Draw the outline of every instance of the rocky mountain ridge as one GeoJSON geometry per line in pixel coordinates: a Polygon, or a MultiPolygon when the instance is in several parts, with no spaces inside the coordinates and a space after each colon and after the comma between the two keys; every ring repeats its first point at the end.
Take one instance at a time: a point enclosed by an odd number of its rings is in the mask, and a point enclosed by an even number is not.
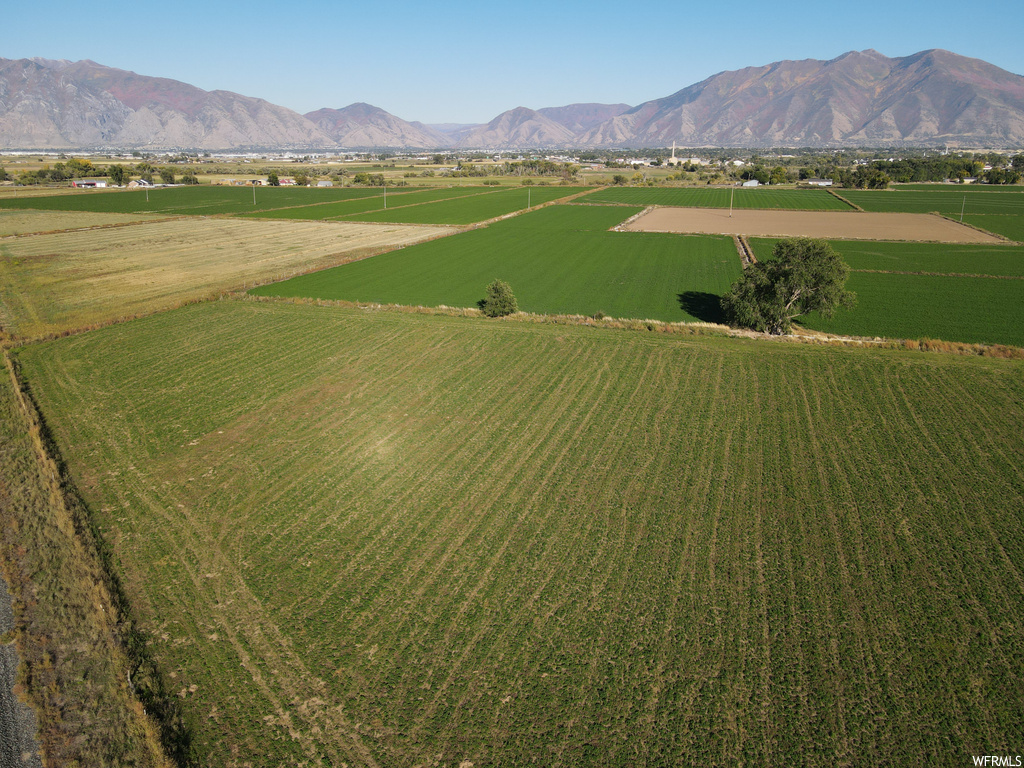
{"type": "Polygon", "coordinates": [[[353,104],[340,109],[322,109],[303,115],[260,99],[219,90],[207,91],[170,79],[145,76],[84,60],[0,59],[0,147],[7,149],[143,149],[147,150],[302,149],[509,149],[698,146],[746,147],[797,146],[813,147],[917,145],[1024,146],[1024,78],[982,61],[935,49],[892,59],[872,50],[848,53],[831,60],[784,61],[720,73],[665,97],[631,107],[624,104],[577,104],[535,110],[517,106],[484,125],[429,125],[405,121],[369,104],[353,104]]]}

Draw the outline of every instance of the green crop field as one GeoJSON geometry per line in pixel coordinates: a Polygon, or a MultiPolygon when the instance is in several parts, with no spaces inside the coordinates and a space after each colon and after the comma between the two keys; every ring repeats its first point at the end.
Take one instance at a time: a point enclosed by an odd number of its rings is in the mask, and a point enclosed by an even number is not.
{"type": "Polygon", "coordinates": [[[729,208],[731,199],[734,208],[751,209],[832,210],[851,210],[850,206],[824,190],[725,188],[704,188],[610,187],[587,195],[581,202],[596,202],[643,206],[656,205],[688,207],[729,208]]]}
{"type": "Polygon", "coordinates": [[[492,219],[576,194],[584,190],[578,187],[530,187],[506,188],[487,194],[465,196],[458,199],[442,200],[428,204],[365,213],[346,217],[346,221],[423,224],[464,225],[492,219]]]}
{"type": "Polygon", "coordinates": [[[970,343],[991,343],[1024,346],[1024,280],[986,277],[860,273],[854,272],[846,286],[857,294],[857,306],[829,320],[811,316],[803,325],[831,333],[915,339],[929,338],[970,343]]]}
{"type": "Polygon", "coordinates": [[[176,187],[130,190],[89,190],[46,197],[0,198],[0,209],[22,209],[132,213],[156,213],[166,215],[200,215],[231,214],[376,196],[381,191],[370,188],[336,188],[260,187],[255,190],[255,205],[252,187],[203,186],[199,187],[176,187]]]}
{"type": "MultiPolygon", "coordinates": [[[[831,243],[853,270],[930,273],[935,274],[1024,277],[1024,247],[995,245],[949,244],[938,246],[934,244],[858,241],[835,241],[831,243]]],[[[751,238],[750,243],[755,247],[758,258],[769,255],[776,240],[751,238]]]]}
{"type": "Polygon", "coordinates": [[[1001,235],[1013,241],[1024,243],[1024,212],[1014,214],[999,214],[991,215],[981,214],[975,215],[965,214],[962,221],[975,227],[1001,235]]]}
{"type": "MultiPolygon", "coordinates": [[[[806,327],[831,333],[894,338],[932,338],[971,343],[993,343],[1024,346],[1024,248],[1011,246],[944,245],[940,248],[930,244],[836,241],[831,244],[853,270],[847,286],[857,294],[857,305],[851,310],[843,310],[829,321],[814,315],[800,320],[806,327]]],[[[769,258],[776,239],[749,238],[758,260],[769,258]]]]}
{"type": "Polygon", "coordinates": [[[23,370],[103,535],[171,690],[180,696],[198,765],[472,765],[619,766],[652,765],[970,765],[970,755],[1014,754],[1024,736],[1024,366],[1020,362],[868,349],[856,350],[248,301],[221,300],[17,350],[23,370]]]}
{"type": "MultiPolygon", "coordinates": [[[[385,197],[383,189],[374,195],[333,202],[305,205],[289,208],[273,209],[241,214],[240,217],[296,219],[342,219],[353,214],[384,209],[385,197]]],[[[404,188],[387,192],[387,204],[389,209],[461,197],[468,195],[493,194],[493,189],[486,187],[453,187],[416,191],[404,188]]]]}
{"type": "MultiPolygon", "coordinates": [[[[475,307],[491,280],[502,279],[511,284],[522,310],[541,313],[591,314],[602,311],[615,317],[648,318],[669,321],[701,320],[720,321],[716,300],[740,275],[740,262],[731,237],[614,232],[607,231],[639,209],[612,207],[557,205],[494,224],[489,227],[395,251],[339,269],[321,271],[257,289],[254,293],[266,296],[291,296],[433,306],[475,307]]],[[[407,209],[430,208],[441,203],[407,209]]]]}
{"type": "Polygon", "coordinates": [[[842,196],[867,211],[922,213],[936,212],[959,219],[960,213],[976,215],[980,214],[1024,216],[1024,189],[1017,187],[983,187],[943,185],[935,186],[898,187],[894,189],[873,191],[861,190],[841,190],[842,196]]]}

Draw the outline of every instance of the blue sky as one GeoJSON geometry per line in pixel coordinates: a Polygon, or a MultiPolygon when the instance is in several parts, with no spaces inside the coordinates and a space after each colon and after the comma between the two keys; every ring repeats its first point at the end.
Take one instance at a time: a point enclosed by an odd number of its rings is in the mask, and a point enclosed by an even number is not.
{"type": "Polygon", "coordinates": [[[223,89],[265,99],[300,112],[366,101],[405,119],[426,122],[485,122],[509,108],[559,106],[575,102],[638,103],[670,94],[718,72],[789,59],[831,59],[847,51],[873,48],[892,58],[936,47],[983,59],[1017,74],[1024,74],[1024,4],[1016,0],[979,0],[973,3],[889,1],[764,3],[751,1],[627,3],[523,0],[497,6],[476,2],[415,3],[402,0],[364,0],[360,3],[313,0],[231,2],[186,0],[163,4],[117,0],[105,2],[59,0],[40,6],[10,1],[4,11],[2,58],[89,59],[142,74],[183,80],[206,90],[223,89]]]}

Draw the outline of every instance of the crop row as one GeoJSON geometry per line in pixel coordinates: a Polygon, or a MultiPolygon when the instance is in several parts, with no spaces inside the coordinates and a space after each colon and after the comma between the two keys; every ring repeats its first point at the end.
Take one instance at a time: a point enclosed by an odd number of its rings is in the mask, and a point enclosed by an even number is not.
{"type": "Polygon", "coordinates": [[[21,351],[19,355],[127,577],[158,654],[186,692],[183,699],[208,765],[228,765],[235,754],[275,754],[279,763],[363,762],[361,749],[381,763],[602,765],[719,763],[820,764],[914,760],[949,765],[1022,739],[1024,593],[1018,576],[1024,564],[1023,380],[1020,363],[876,351],[786,347],[440,317],[231,301],[192,307],[21,351]]]}

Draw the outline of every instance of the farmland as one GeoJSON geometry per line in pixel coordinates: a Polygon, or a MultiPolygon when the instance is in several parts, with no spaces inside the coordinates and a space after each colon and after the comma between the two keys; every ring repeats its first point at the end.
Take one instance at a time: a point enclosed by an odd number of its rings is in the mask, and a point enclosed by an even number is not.
{"type": "Polygon", "coordinates": [[[115,558],[159,661],[181,696],[201,765],[283,765],[513,765],[967,763],[970,755],[1009,752],[1022,742],[1024,611],[1024,367],[1018,362],[870,350],[821,348],[235,300],[202,304],[19,350],[17,355],[115,558]]]}
{"type": "Polygon", "coordinates": [[[610,187],[587,195],[586,202],[647,206],[655,205],[706,208],[729,208],[730,204],[738,209],[824,210],[851,211],[852,207],[824,190],[703,188],[610,187]]]}
{"type": "Polygon", "coordinates": [[[334,270],[324,271],[256,289],[254,294],[266,296],[291,296],[433,306],[476,306],[489,282],[499,277],[512,285],[522,310],[540,313],[592,314],[601,311],[616,317],[636,317],[673,321],[721,319],[698,308],[707,299],[725,291],[740,275],[740,261],[730,238],[610,232],[610,228],[640,209],[556,205],[451,238],[422,244],[334,270]]]}
{"type": "Polygon", "coordinates": [[[102,214],[91,212],[58,212],[27,210],[0,211],[0,238],[15,235],[64,231],[75,229],[87,229],[120,225],[155,219],[160,217],[146,214],[102,214]]]}
{"type": "MultiPolygon", "coordinates": [[[[915,339],[925,337],[972,343],[984,342],[1024,346],[1024,248],[1007,246],[946,245],[939,249],[932,245],[909,243],[861,243],[837,241],[831,244],[853,270],[847,286],[857,294],[857,306],[828,320],[813,316],[801,320],[806,327],[831,333],[915,339]]],[[[775,240],[751,238],[750,242],[758,259],[769,259],[775,240]]]]}
{"type": "Polygon", "coordinates": [[[51,196],[11,197],[0,198],[0,210],[30,209],[64,211],[86,211],[110,213],[153,213],[165,215],[201,216],[243,213],[253,211],[379,196],[381,191],[370,188],[335,188],[267,187],[258,189],[254,192],[252,187],[170,187],[164,188],[125,190],[85,190],[51,196]]]}
{"type": "MultiPolygon", "coordinates": [[[[50,743],[79,727],[89,738],[65,742],[67,758],[98,743],[108,763],[155,764],[152,728],[123,682],[170,694],[192,736],[172,741],[202,766],[687,765],[968,764],[972,754],[1010,753],[1024,741],[1024,436],[1024,362],[972,357],[775,343],[636,322],[631,333],[597,320],[551,317],[499,320],[381,308],[366,303],[472,307],[495,277],[511,282],[522,309],[537,313],[718,321],[718,298],[741,273],[731,237],[610,231],[627,218],[687,190],[615,189],[561,201],[579,188],[421,188],[382,190],[273,190],[202,189],[150,191],[152,209],[136,213],[140,192],[68,194],[111,210],[62,209],[54,197],[0,211],[0,327],[22,339],[104,326],[12,351],[75,485],[60,486],[52,468],[8,461],[41,433],[21,424],[6,384],[0,388],[0,500],[6,556],[39,583],[34,658],[60,672],[40,693],[60,709],[50,743]],[[85,530],[81,522],[52,524],[61,491],[79,491],[112,570],[145,633],[144,649],[163,676],[149,687],[107,640],[90,645],[85,629],[113,622],[92,562],[79,549],[68,567],[53,531],[85,530]],[[355,308],[275,300],[278,296],[363,302],[355,308]],[[542,205],[546,207],[451,235],[454,228],[542,205]],[[8,503],[8,489],[39,502],[37,511],[8,503]],[[53,574],[79,574],[67,592],[53,574]]],[[[1024,247],[835,240],[859,298],[856,309],[806,326],[840,333],[1024,344],[1024,247]]],[[[737,190],[757,216],[830,215],[839,199],[821,191],[737,190]]],[[[979,201],[978,218],[1016,227],[1020,217],[979,201]]],[[[750,239],[757,258],[768,258],[774,240],[750,239]]],[[[699,189],[694,200],[729,191],[699,189]]]]}
{"type": "Polygon", "coordinates": [[[885,191],[843,190],[842,196],[867,211],[921,213],[936,212],[945,215],[958,218],[962,212],[966,214],[1003,215],[1024,216],[1024,191],[1019,187],[1000,188],[988,186],[984,187],[937,185],[908,185],[885,191]]]}
{"type": "Polygon", "coordinates": [[[832,239],[905,240],[960,243],[1004,243],[1000,238],[942,217],[927,214],[777,210],[740,210],[727,212],[723,209],[674,208],[659,207],[647,212],[624,228],[633,231],[692,233],[722,233],[759,236],[828,238],[832,239]]]}
{"type": "MultiPolygon", "coordinates": [[[[351,215],[370,211],[383,210],[385,205],[385,194],[383,190],[374,195],[348,199],[340,201],[265,210],[240,215],[244,217],[261,218],[318,219],[343,219],[351,215]]],[[[467,195],[494,194],[493,190],[481,187],[450,187],[428,190],[415,191],[399,189],[388,194],[391,208],[409,206],[461,197],[467,195]]]]}
{"type": "Polygon", "coordinates": [[[469,196],[454,200],[445,200],[429,204],[371,212],[348,217],[351,221],[453,225],[463,225],[491,219],[525,210],[529,207],[553,201],[582,192],[583,188],[565,187],[548,187],[526,188],[519,187],[491,193],[469,196]]]}
{"type": "MultiPolygon", "coordinates": [[[[310,222],[271,222],[180,218],[93,230],[81,229],[0,240],[0,327],[28,337],[63,331],[168,307],[319,266],[330,266],[392,248],[449,233],[444,228],[329,224],[310,222]]],[[[54,223],[69,223],[63,214],[51,215],[54,223]]],[[[34,217],[31,228],[49,225],[34,217]]]]}
{"type": "Polygon", "coordinates": [[[395,209],[383,210],[383,190],[376,188],[353,188],[262,187],[257,189],[233,187],[175,187],[140,190],[83,191],[73,194],[24,197],[0,197],[0,210],[19,210],[88,211],[100,213],[143,213],[184,216],[200,216],[250,214],[268,215],[274,218],[308,218],[319,219],[343,217],[347,220],[431,224],[467,224],[500,216],[580,192],[583,188],[558,186],[520,187],[499,189],[468,187],[424,189],[400,188],[388,194],[395,209]],[[433,204],[402,211],[402,207],[414,202],[433,204]],[[459,202],[455,198],[460,196],[472,198],[459,202]]]}

